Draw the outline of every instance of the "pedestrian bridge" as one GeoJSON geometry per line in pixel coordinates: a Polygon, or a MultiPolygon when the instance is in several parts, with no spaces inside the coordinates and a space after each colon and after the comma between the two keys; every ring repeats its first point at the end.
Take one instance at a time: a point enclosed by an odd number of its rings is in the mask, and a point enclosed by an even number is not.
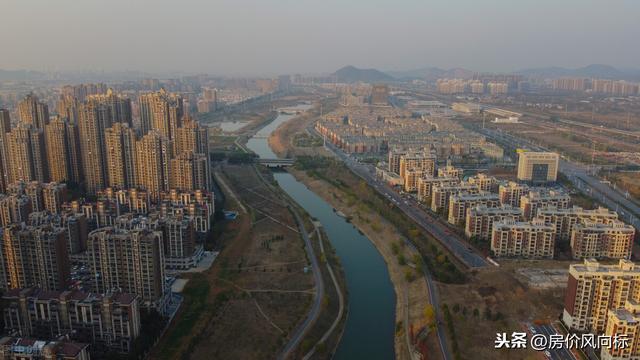
{"type": "Polygon", "coordinates": [[[267,159],[259,159],[258,162],[260,164],[269,167],[285,167],[292,166],[294,163],[294,159],[271,159],[265,158],[267,159]]]}

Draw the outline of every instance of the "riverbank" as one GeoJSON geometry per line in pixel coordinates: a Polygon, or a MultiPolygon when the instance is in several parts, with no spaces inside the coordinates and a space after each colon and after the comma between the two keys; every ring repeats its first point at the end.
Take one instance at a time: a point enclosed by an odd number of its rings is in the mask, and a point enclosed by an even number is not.
{"type": "MultiPolygon", "coordinates": [[[[397,359],[411,359],[408,349],[406,336],[408,331],[413,343],[413,337],[419,329],[426,327],[425,309],[429,304],[427,284],[419,269],[418,260],[420,256],[414,249],[404,245],[403,240],[394,226],[376,212],[350,200],[348,195],[324,181],[310,177],[302,171],[290,170],[297,180],[307,185],[309,189],[318,195],[349,219],[351,223],[371,241],[382,256],[387,266],[396,296],[396,324],[395,351],[397,359]]],[[[437,346],[434,341],[432,346],[437,346]]]]}
{"type": "MultiPolygon", "coordinates": [[[[395,227],[375,211],[352,199],[349,195],[327,182],[310,176],[303,171],[291,169],[289,171],[299,181],[349,219],[353,225],[371,241],[383,258],[387,266],[396,297],[395,319],[396,327],[394,346],[397,359],[413,359],[409,349],[413,347],[413,342],[420,330],[429,328],[424,310],[429,306],[428,288],[420,267],[421,265],[420,255],[416,250],[404,245],[404,241],[395,227]]],[[[319,155],[319,151],[327,151],[322,148],[314,147],[305,148],[296,146],[293,142],[297,135],[305,132],[319,114],[317,108],[303,116],[292,119],[278,127],[269,138],[269,143],[272,149],[279,156],[319,155]]],[[[434,332],[425,338],[423,344],[430,349],[430,359],[440,356],[438,349],[437,339],[434,332]]]]}
{"type": "MultiPolygon", "coordinates": [[[[442,249],[437,250],[438,242],[430,241],[423,247],[419,240],[414,242],[419,248],[439,282],[435,283],[439,293],[439,302],[449,315],[445,323],[452,357],[462,359],[483,358],[508,359],[532,359],[539,355],[531,351],[496,353],[492,347],[496,332],[517,331],[529,323],[547,324],[557,317],[558,312],[562,307],[563,285],[547,288],[539,286],[535,277],[524,276],[521,272],[536,274],[549,270],[560,271],[567,268],[567,263],[531,261],[501,261],[501,266],[465,272],[461,281],[447,260],[450,255],[442,249]]],[[[394,222],[397,211],[373,199],[378,195],[344,166],[333,160],[333,155],[298,158],[296,169],[290,170],[313,191],[346,215],[354,216],[352,221],[357,227],[361,226],[354,215],[344,210],[342,206],[355,207],[356,211],[370,213],[370,209],[359,207],[368,204],[374,204],[375,212],[390,220],[397,231],[402,229],[405,235],[415,240],[412,233],[415,229],[410,222],[394,222]],[[335,190],[346,194],[346,204],[340,204],[331,199],[335,190]],[[316,187],[315,182],[322,182],[325,186],[316,187]]],[[[301,154],[296,142],[279,139],[287,146],[291,155],[295,156],[301,154]]],[[[297,132],[286,128],[285,123],[274,136],[285,134],[292,140],[297,132]]],[[[428,359],[441,355],[435,350],[437,345],[427,341],[428,359]]],[[[367,234],[372,242],[376,235],[367,234]]],[[[312,149],[324,150],[320,145],[312,149]]]]}

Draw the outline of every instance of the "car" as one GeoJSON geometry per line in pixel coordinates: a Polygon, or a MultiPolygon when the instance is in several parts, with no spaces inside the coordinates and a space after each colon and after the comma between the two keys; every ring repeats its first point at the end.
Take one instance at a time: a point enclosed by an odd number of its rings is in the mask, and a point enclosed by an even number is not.
{"type": "Polygon", "coordinates": [[[547,358],[551,359],[551,353],[547,350],[545,350],[544,353],[547,358]]]}

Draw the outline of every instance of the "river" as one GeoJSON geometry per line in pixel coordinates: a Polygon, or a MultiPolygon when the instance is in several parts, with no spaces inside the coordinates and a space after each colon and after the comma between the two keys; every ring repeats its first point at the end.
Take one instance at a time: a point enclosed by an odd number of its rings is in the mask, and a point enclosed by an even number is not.
{"type": "MultiPolygon", "coordinates": [[[[360,359],[394,359],[395,295],[384,260],[368,238],[360,234],[354,226],[335,213],[330,205],[287,172],[275,172],[274,176],[280,187],[311,215],[320,221],[342,264],[345,273],[348,291],[348,316],[343,335],[333,359],[343,360],[360,359]]],[[[271,149],[266,138],[281,124],[293,118],[295,115],[280,114],[276,119],[262,129],[248,141],[247,147],[263,158],[277,158],[276,154],[271,149]]],[[[310,105],[298,105],[299,109],[308,109],[310,105]]]]}

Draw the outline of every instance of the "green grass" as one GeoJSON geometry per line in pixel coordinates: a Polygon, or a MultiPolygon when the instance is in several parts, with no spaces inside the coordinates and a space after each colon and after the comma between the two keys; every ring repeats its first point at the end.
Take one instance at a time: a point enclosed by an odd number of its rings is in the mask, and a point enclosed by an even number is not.
{"type": "Polygon", "coordinates": [[[169,335],[166,339],[159,352],[164,359],[172,359],[176,358],[175,353],[180,345],[183,337],[190,334],[198,319],[207,313],[212,311],[211,307],[208,309],[207,299],[210,291],[210,286],[204,274],[195,274],[188,282],[183,292],[184,299],[182,313],[177,322],[172,328],[169,335]]]}

